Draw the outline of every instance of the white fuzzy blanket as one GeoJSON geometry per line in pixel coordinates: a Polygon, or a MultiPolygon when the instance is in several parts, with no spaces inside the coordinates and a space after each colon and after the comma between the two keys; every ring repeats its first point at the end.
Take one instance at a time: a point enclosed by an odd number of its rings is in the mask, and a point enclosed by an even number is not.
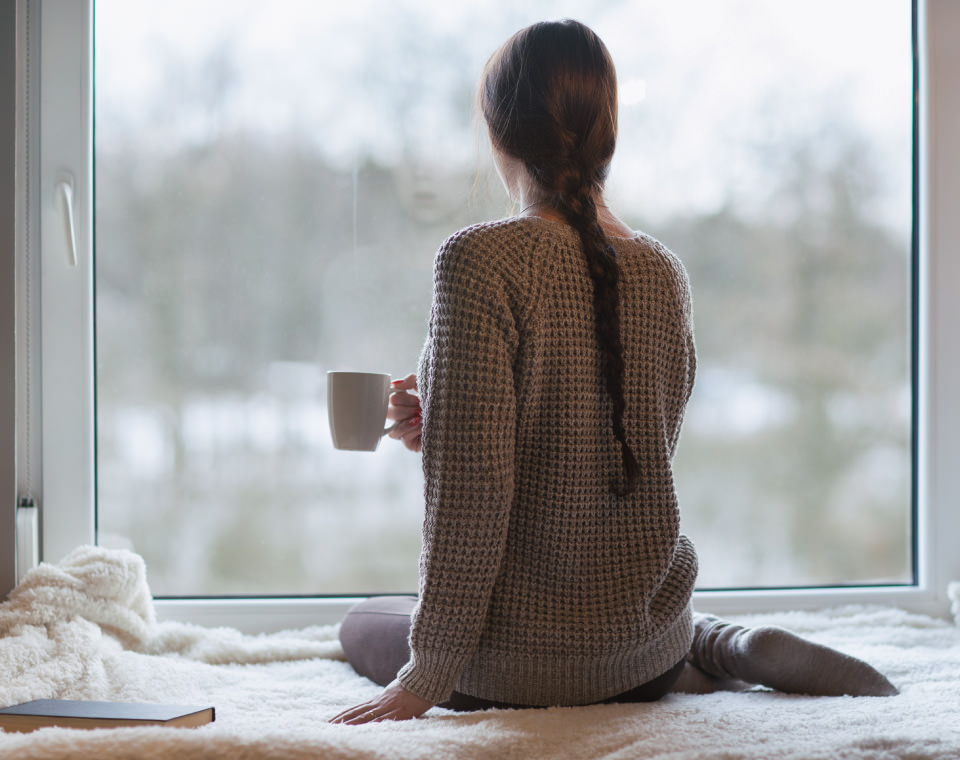
{"type": "Polygon", "coordinates": [[[318,627],[254,637],[235,631],[156,621],[142,560],[134,554],[83,546],[58,565],[40,565],[0,606],[0,703],[6,705],[39,698],[76,698],[216,705],[217,722],[195,730],[155,727],[86,731],[50,728],[27,734],[0,734],[0,758],[53,758],[234,758],[477,758],[495,760],[514,758],[668,758],[675,760],[710,758],[872,758],[960,758],[960,629],[946,622],[883,607],[852,607],[816,613],[769,614],[761,617],[873,662],[903,692],[895,698],[810,698],[761,691],[670,696],[658,703],[458,714],[434,708],[422,720],[357,727],[331,726],[325,721],[343,708],[376,694],[378,687],[357,676],[341,658],[335,627],[318,627]]]}

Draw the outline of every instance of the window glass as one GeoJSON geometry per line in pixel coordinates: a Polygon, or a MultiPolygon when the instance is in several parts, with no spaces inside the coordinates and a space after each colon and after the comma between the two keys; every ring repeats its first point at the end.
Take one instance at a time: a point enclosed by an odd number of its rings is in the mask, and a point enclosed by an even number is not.
{"type": "Polygon", "coordinates": [[[469,223],[512,213],[490,165],[472,102],[485,58],[513,31],[540,18],[576,17],[594,27],[611,49],[620,77],[620,139],[608,188],[612,205],[627,222],[665,241],[687,264],[693,289],[700,371],[676,461],[683,522],[701,556],[700,587],[757,587],[912,582],[910,394],[911,85],[910,3],[905,0],[824,0],[786,4],[752,0],[516,2],[173,2],[147,5],[98,0],[95,11],[95,109],[98,542],[142,553],[157,596],[327,594],[414,591],[423,500],[419,458],[391,442],[370,455],[335,451],[326,424],[324,377],[331,368],[383,371],[399,376],[414,371],[428,316],[433,253],[446,235],[469,223]]]}

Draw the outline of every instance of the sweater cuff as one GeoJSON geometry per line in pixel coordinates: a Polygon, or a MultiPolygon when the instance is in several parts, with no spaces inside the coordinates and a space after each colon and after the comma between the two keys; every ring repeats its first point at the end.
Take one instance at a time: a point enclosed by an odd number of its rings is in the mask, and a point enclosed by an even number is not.
{"type": "Polygon", "coordinates": [[[417,696],[436,705],[447,700],[454,689],[466,662],[465,657],[434,650],[418,650],[412,652],[410,660],[398,673],[397,679],[405,689],[417,696]]]}

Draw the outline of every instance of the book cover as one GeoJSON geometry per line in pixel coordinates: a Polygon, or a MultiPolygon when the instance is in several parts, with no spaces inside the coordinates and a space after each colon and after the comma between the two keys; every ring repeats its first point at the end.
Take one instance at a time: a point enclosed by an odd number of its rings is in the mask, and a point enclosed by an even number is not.
{"type": "Polygon", "coordinates": [[[0,727],[5,731],[27,732],[43,727],[93,728],[152,725],[191,727],[199,726],[215,721],[215,709],[211,706],[198,706],[70,700],[37,700],[0,709],[0,727]]]}

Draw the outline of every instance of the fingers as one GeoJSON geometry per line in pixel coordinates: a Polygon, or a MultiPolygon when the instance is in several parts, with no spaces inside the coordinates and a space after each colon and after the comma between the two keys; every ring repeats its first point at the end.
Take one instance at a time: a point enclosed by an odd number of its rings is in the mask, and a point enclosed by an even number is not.
{"type": "Polygon", "coordinates": [[[415,374],[411,373],[405,378],[393,380],[391,384],[393,389],[398,390],[410,390],[417,391],[417,379],[415,374]]]}
{"type": "Polygon", "coordinates": [[[419,717],[431,707],[431,703],[417,697],[395,682],[386,687],[379,697],[344,711],[331,719],[329,723],[347,725],[360,725],[373,722],[407,720],[419,717]]]}
{"type": "Polygon", "coordinates": [[[394,406],[401,407],[414,407],[419,408],[420,404],[419,396],[404,390],[391,389],[390,401],[394,406]]]}
{"type": "Polygon", "coordinates": [[[381,694],[377,699],[368,701],[345,710],[330,720],[331,723],[358,724],[377,721],[394,712],[394,708],[385,703],[385,695],[381,694]]]}
{"type": "Polygon", "coordinates": [[[412,451],[420,451],[420,443],[422,435],[422,413],[418,397],[401,391],[391,395],[390,404],[387,415],[389,419],[395,420],[396,424],[390,429],[389,436],[402,441],[405,447],[412,451]]]}
{"type": "Polygon", "coordinates": [[[404,419],[420,411],[420,400],[418,396],[410,394],[405,391],[396,391],[391,393],[387,413],[387,417],[391,419],[400,420],[404,419]]]}
{"type": "Polygon", "coordinates": [[[350,725],[357,725],[370,722],[377,722],[385,720],[405,720],[418,717],[428,710],[433,704],[408,691],[396,680],[386,686],[378,697],[342,712],[329,722],[350,725]]]}
{"type": "Polygon", "coordinates": [[[401,441],[406,448],[414,452],[420,452],[422,447],[422,419],[419,415],[392,426],[387,434],[388,437],[401,441]]]}
{"type": "Polygon", "coordinates": [[[353,726],[386,721],[398,721],[411,719],[418,716],[410,715],[403,715],[400,710],[396,709],[381,713],[373,709],[369,709],[357,714],[351,713],[339,716],[329,721],[334,724],[351,725],[353,726]]]}
{"type": "Polygon", "coordinates": [[[393,438],[398,439],[408,436],[412,432],[418,432],[422,427],[422,415],[419,409],[405,416],[395,416],[396,423],[390,427],[388,435],[393,438]]]}
{"type": "Polygon", "coordinates": [[[415,374],[411,374],[406,377],[392,381],[387,418],[396,422],[388,432],[389,437],[400,440],[407,449],[414,452],[420,452],[422,441],[422,412],[419,397],[414,393],[417,389],[417,379],[415,374]]]}
{"type": "Polygon", "coordinates": [[[367,705],[363,705],[343,711],[328,721],[332,724],[353,724],[354,721],[364,715],[368,710],[367,705]]]}
{"type": "Polygon", "coordinates": [[[422,438],[422,417],[419,412],[399,423],[389,432],[389,436],[401,440],[405,447],[412,451],[419,451],[422,438]]]}
{"type": "Polygon", "coordinates": [[[384,718],[378,714],[375,703],[366,703],[347,710],[332,718],[329,722],[333,724],[354,725],[359,725],[371,722],[376,722],[384,718]]]}

